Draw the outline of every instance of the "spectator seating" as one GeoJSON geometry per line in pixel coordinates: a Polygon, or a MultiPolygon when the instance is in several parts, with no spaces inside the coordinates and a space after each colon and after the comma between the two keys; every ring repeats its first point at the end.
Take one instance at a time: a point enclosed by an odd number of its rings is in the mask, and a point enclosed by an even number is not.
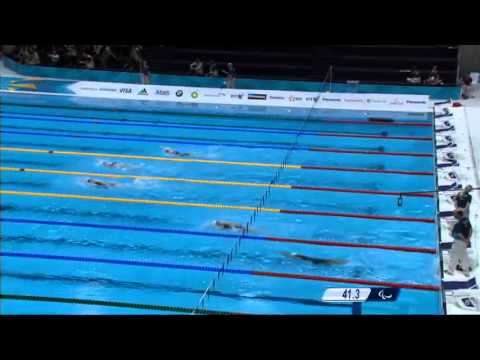
{"type": "Polygon", "coordinates": [[[186,74],[192,61],[198,58],[205,62],[213,60],[222,68],[229,62],[233,62],[239,77],[317,81],[323,79],[330,65],[334,65],[334,78],[336,82],[345,82],[349,80],[357,80],[363,83],[396,84],[404,84],[408,73],[415,67],[425,76],[437,64],[439,75],[446,85],[456,85],[458,68],[458,46],[438,45],[383,45],[299,46],[259,46],[255,47],[241,46],[184,45],[184,46],[167,45],[163,46],[144,46],[144,53],[153,73],[186,74]]]}

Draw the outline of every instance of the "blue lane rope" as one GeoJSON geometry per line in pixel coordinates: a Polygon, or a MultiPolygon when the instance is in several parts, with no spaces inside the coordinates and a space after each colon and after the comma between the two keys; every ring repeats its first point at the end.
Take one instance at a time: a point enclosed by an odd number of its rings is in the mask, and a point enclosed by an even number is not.
{"type": "MultiPolygon", "coordinates": [[[[166,128],[171,128],[203,130],[220,131],[244,132],[277,134],[296,134],[296,130],[281,129],[271,128],[266,129],[251,127],[234,127],[192,125],[179,125],[167,124],[163,125],[139,121],[127,120],[114,120],[114,119],[103,121],[105,120],[66,120],[70,118],[52,115],[52,117],[46,116],[41,117],[38,115],[26,116],[10,115],[6,112],[3,118],[6,120],[11,119],[26,119],[29,121],[43,121],[56,122],[75,123],[102,125],[104,124],[111,125],[143,127],[166,128]],[[33,116],[38,118],[31,117],[33,116]]],[[[317,135],[319,131],[311,131],[304,133],[307,135],[317,135]]],[[[367,133],[364,135],[371,135],[367,133]]]]}
{"type": "MultiPolygon", "coordinates": [[[[72,222],[54,221],[40,220],[20,219],[0,217],[0,222],[24,223],[33,224],[39,224],[52,225],[67,226],[84,227],[99,228],[119,230],[141,231],[146,232],[169,233],[189,235],[230,238],[237,238],[238,234],[217,233],[211,232],[197,231],[181,230],[161,228],[141,227],[136,226],[114,225],[88,223],[72,222]]],[[[268,237],[262,236],[245,235],[246,238],[254,240],[268,240],[268,237]]]]}
{"type": "MultiPolygon", "coordinates": [[[[10,257],[31,258],[51,260],[77,261],[80,262],[103,263],[122,265],[137,266],[161,268],[165,268],[187,270],[191,270],[211,272],[216,272],[219,270],[217,267],[196,265],[187,265],[164,263],[147,261],[131,260],[122,260],[91,257],[75,256],[56,255],[44,254],[28,253],[8,252],[0,252],[0,257],[10,257]]],[[[225,269],[224,272],[247,275],[252,275],[252,270],[230,269],[225,269]]]]}
{"type": "MultiPolygon", "coordinates": [[[[153,143],[176,144],[194,145],[217,146],[233,147],[248,148],[252,149],[257,148],[284,150],[290,149],[286,146],[251,145],[207,142],[203,142],[172,140],[166,140],[144,139],[136,137],[126,137],[104,136],[82,135],[63,134],[44,132],[13,131],[11,130],[0,130],[0,133],[10,134],[25,135],[39,136],[60,137],[73,138],[96,139],[104,140],[127,141],[132,142],[153,143]]],[[[298,147],[298,150],[310,151],[311,146],[298,147]]]]}

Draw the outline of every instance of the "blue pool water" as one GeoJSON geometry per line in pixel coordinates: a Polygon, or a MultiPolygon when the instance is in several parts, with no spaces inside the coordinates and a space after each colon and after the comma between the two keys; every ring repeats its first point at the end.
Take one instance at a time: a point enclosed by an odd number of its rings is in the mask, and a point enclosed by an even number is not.
{"type": "MultiPolygon", "coordinates": [[[[44,196],[47,193],[202,204],[215,204],[256,207],[265,191],[265,187],[185,182],[177,179],[208,180],[249,183],[270,183],[276,170],[270,164],[280,164],[303,122],[304,114],[292,113],[277,116],[255,113],[240,116],[210,108],[210,113],[191,109],[163,109],[151,104],[135,102],[125,105],[114,102],[4,94],[1,117],[1,189],[22,194],[2,194],[1,293],[6,294],[111,301],[173,307],[164,311],[82,304],[4,299],[0,302],[2,314],[173,314],[175,307],[193,309],[234,243],[239,231],[221,230],[211,225],[215,219],[247,224],[252,210],[119,202],[44,196]],[[80,172],[162,177],[176,180],[117,178],[57,172],[80,172]],[[167,147],[189,153],[184,162],[147,159],[151,157],[170,158],[164,151],[167,147]],[[88,178],[115,183],[113,189],[94,188],[85,183],[88,178]],[[128,167],[123,169],[105,168],[101,161],[119,161],[128,167]],[[49,154],[31,149],[71,152],[67,154],[49,154]],[[190,158],[213,162],[190,162],[190,158]]],[[[206,302],[206,308],[215,311],[255,314],[351,314],[356,311],[350,304],[328,304],[320,301],[328,287],[361,286],[334,281],[258,276],[252,271],[440,286],[438,254],[267,241],[268,237],[437,249],[437,223],[266,212],[257,215],[250,238],[245,239],[228,267],[239,272],[227,272],[206,302]],[[317,265],[283,256],[285,251],[321,258],[347,260],[345,265],[317,265]]],[[[328,122],[322,120],[364,120],[370,116],[386,116],[410,123],[432,122],[428,115],[329,111],[313,114],[287,164],[340,168],[348,171],[293,168],[282,169],[279,184],[380,191],[426,191],[435,188],[435,176],[416,173],[434,171],[433,144],[432,140],[334,136],[328,134],[399,137],[432,137],[432,127],[359,124],[328,122]],[[423,156],[317,152],[310,148],[393,153],[415,153],[423,156]],[[350,169],[410,171],[414,174],[357,172],[350,169]]],[[[402,208],[397,205],[397,196],[362,193],[273,188],[265,208],[430,219],[436,218],[436,198],[405,197],[402,208]]],[[[395,303],[365,302],[361,307],[362,314],[437,314],[442,312],[440,292],[431,290],[402,288],[395,303]]]]}

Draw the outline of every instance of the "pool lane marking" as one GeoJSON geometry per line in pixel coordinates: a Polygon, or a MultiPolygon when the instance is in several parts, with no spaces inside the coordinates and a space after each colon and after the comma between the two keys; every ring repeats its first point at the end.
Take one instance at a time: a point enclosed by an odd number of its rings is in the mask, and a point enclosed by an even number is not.
{"type": "MultiPolygon", "coordinates": [[[[0,222],[22,223],[29,224],[37,224],[63,226],[81,227],[107,229],[144,232],[167,233],[194,236],[202,236],[226,238],[237,239],[239,234],[198,231],[158,228],[117,225],[112,225],[93,223],[68,222],[60,221],[38,220],[11,218],[0,218],[0,222]]],[[[279,237],[263,236],[245,235],[244,238],[250,240],[259,240],[263,241],[293,243],[316,246],[326,246],[356,248],[363,248],[420,253],[437,254],[437,248],[415,247],[411,247],[391,245],[355,243],[332,241],[298,239],[279,237]]]]}
{"type": "MultiPolygon", "coordinates": [[[[98,153],[84,152],[68,151],[52,150],[36,149],[24,148],[4,147],[0,147],[0,151],[10,151],[17,152],[38,153],[55,154],[66,155],[88,156],[99,157],[123,158],[132,159],[151,160],[160,161],[167,161],[189,163],[196,163],[219,164],[228,165],[251,166],[264,167],[281,168],[283,164],[281,164],[246,162],[230,161],[214,160],[185,158],[163,157],[153,156],[131,155],[116,154],[98,153]]],[[[285,168],[296,169],[301,169],[302,165],[286,165],[285,168]]]]}
{"type": "Polygon", "coordinates": [[[432,137],[424,136],[426,137],[420,136],[388,136],[369,134],[352,133],[324,132],[317,132],[316,135],[323,137],[336,137],[359,138],[377,139],[392,140],[404,140],[427,141],[433,141],[432,137]]]}
{"type": "MultiPolygon", "coordinates": [[[[399,288],[412,289],[428,291],[440,291],[440,287],[432,285],[410,283],[390,282],[362,279],[344,278],[330,277],[314,275],[285,273],[271,272],[239,269],[225,268],[223,271],[227,273],[236,274],[292,279],[309,280],[313,281],[326,282],[345,283],[366,285],[399,288]]],[[[12,252],[0,252],[0,256],[5,257],[32,258],[51,260],[57,260],[81,262],[103,263],[133,266],[139,266],[161,268],[213,272],[218,272],[220,268],[210,266],[183,264],[179,264],[163,263],[151,261],[125,260],[90,257],[69,256],[32,253],[12,252]]]]}
{"type": "Polygon", "coordinates": [[[372,169],[360,168],[348,168],[325,166],[319,166],[301,165],[301,169],[310,170],[321,170],[332,171],[351,172],[374,173],[393,174],[410,175],[429,176],[433,176],[433,172],[427,171],[420,171],[398,170],[372,169]]]}
{"type": "Polygon", "coordinates": [[[212,180],[193,179],[181,178],[175,178],[154,176],[132,175],[119,174],[99,173],[88,172],[70,171],[49,170],[43,169],[17,168],[11,167],[0,167],[0,171],[27,172],[66,175],[89,176],[93,176],[111,178],[126,179],[124,178],[147,180],[168,181],[205,184],[224,185],[239,186],[256,187],[266,187],[279,188],[292,189],[292,185],[271,184],[263,183],[241,182],[230,181],[212,180]]]}
{"type": "Polygon", "coordinates": [[[328,123],[347,124],[370,125],[396,126],[413,126],[428,127],[432,127],[433,124],[430,122],[411,122],[399,121],[387,122],[379,121],[357,120],[320,120],[319,123],[328,123]]]}
{"type": "MultiPolygon", "coordinates": [[[[251,149],[264,149],[287,150],[291,147],[284,145],[259,145],[235,143],[222,143],[203,141],[192,141],[160,139],[147,139],[139,137],[102,136],[96,135],[62,134],[62,133],[23,131],[0,130],[0,133],[11,134],[24,135],[41,136],[75,138],[90,139],[111,140],[165,144],[174,144],[197,145],[212,146],[237,147],[251,149]]],[[[403,152],[386,152],[370,150],[355,150],[331,148],[319,148],[308,146],[295,146],[296,151],[307,151],[331,153],[340,153],[363,155],[407,156],[420,157],[433,157],[433,155],[429,153],[403,152]]]]}
{"type": "MultiPolygon", "coordinates": [[[[22,152],[31,153],[56,154],[63,155],[89,156],[96,157],[122,158],[161,161],[168,161],[186,163],[200,163],[213,164],[262,167],[281,168],[282,164],[247,162],[231,161],[184,158],[176,158],[151,156],[112,154],[102,153],[80,152],[72,151],[50,150],[26,148],[6,147],[0,147],[0,151],[22,152]]],[[[396,174],[411,175],[433,176],[433,172],[423,171],[395,170],[376,169],[356,168],[329,167],[323,166],[295,165],[284,165],[283,168],[292,169],[321,170],[355,172],[396,174]]]]}
{"type": "MultiPolygon", "coordinates": [[[[10,115],[7,113],[5,117],[38,121],[63,122],[69,123],[100,124],[127,126],[152,127],[159,128],[169,128],[192,129],[196,129],[214,131],[222,131],[263,133],[284,134],[291,134],[296,135],[296,131],[287,129],[269,128],[243,127],[239,127],[216,125],[209,126],[189,124],[184,125],[167,123],[150,122],[142,121],[112,119],[100,120],[96,119],[88,120],[74,120],[70,117],[66,116],[45,116],[34,114],[18,114],[10,115]]],[[[310,130],[308,131],[303,131],[301,135],[327,137],[338,137],[361,138],[374,139],[397,140],[432,141],[432,137],[412,136],[394,136],[356,133],[324,132],[310,130]]]]}
{"type": "Polygon", "coordinates": [[[77,199],[82,200],[107,201],[129,203],[136,203],[158,205],[189,207],[211,208],[237,210],[255,211],[288,214],[325,216],[338,217],[359,218],[363,219],[378,220],[400,221],[411,222],[435,223],[434,218],[424,218],[406,217],[379,215],[375,215],[348,213],[344,213],[317,211],[291,210],[287,209],[267,208],[258,208],[250,206],[229,205],[219,204],[197,203],[156,200],[109,197],[105,197],[86,195],[36,192],[30,192],[6,190],[0,190],[0,194],[6,195],[39,197],[77,199]]]}
{"type": "MultiPolygon", "coordinates": [[[[43,197],[60,198],[84,200],[105,201],[115,202],[132,203],[173,206],[188,207],[214,208],[252,211],[257,209],[256,207],[246,206],[216,204],[196,203],[169,201],[145,199],[120,198],[112,197],[104,197],[87,195],[69,194],[53,193],[31,192],[4,190],[0,190],[0,194],[7,195],[15,195],[24,196],[43,197]]],[[[280,213],[281,209],[267,208],[262,208],[262,211],[276,213],[280,213]]]]}
{"type": "Polygon", "coordinates": [[[335,153],[357,154],[368,155],[374,155],[397,156],[401,156],[424,157],[433,157],[433,154],[429,153],[405,152],[387,152],[368,150],[357,150],[339,149],[331,148],[333,149],[324,148],[310,147],[309,150],[314,152],[335,153]]]}
{"type": "Polygon", "coordinates": [[[368,194],[387,195],[397,196],[402,195],[413,197],[433,197],[433,193],[426,193],[392,192],[372,190],[354,189],[346,189],[326,187],[308,186],[281,184],[274,184],[260,183],[227,181],[215,180],[193,179],[181,178],[174,178],[153,176],[133,175],[115,174],[72,171],[67,171],[40,169],[5,167],[0,167],[0,171],[23,172],[52,174],[65,175],[88,176],[93,176],[111,178],[125,178],[147,180],[182,182],[204,184],[237,186],[256,187],[267,187],[300,190],[323,191],[331,192],[354,193],[368,194]]]}
{"type": "MultiPolygon", "coordinates": [[[[85,299],[73,298],[53,297],[30,295],[8,294],[0,294],[0,299],[7,300],[35,301],[40,302],[68,303],[73,304],[92,305],[136,309],[165,311],[183,313],[192,313],[194,309],[182,307],[163,305],[132,303],[113,301],[85,299]]],[[[226,312],[206,309],[199,309],[196,313],[204,315],[248,315],[243,313],[226,312]]]]}

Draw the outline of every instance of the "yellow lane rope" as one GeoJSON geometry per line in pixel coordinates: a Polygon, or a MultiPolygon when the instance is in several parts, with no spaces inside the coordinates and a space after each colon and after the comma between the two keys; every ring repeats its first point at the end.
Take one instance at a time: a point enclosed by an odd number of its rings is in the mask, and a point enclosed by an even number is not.
{"type": "MultiPolygon", "coordinates": [[[[167,161],[189,163],[198,163],[217,164],[228,165],[249,166],[266,167],[281,168],[282,164],[247,162],[227,161],[216,160],[194,159],[159,157],[153,156],[131,155],[99,153],[68,151],[52,150],[36,149],[26,148],[4,147],[0,147],[0,151],[22,152],[35,153],[69,155],[85,156],[104,157],[116,158],[139,159],[146,160],[167,161]]],[[[284,167],[291,169],[301,169],[301,165],[285,165],[284,167]]]]}
{"type": "Polygon", "coordinates": [[[123,178],[147,180],[167,181],[193,183],[203,184],[224,185],[240,186],[263,187],[282,188],[291,189],[292,185],[273,184],[229,181],[211,180],[176,178],[153,176],[130,175],[99,173],[90,172],[68,171],[23,168],[7,167],[0,167],[0,171],[4,171],[38,173],[65,175],[91,176],[122,179],[123,178]]]}
{"type": "MultiPolygon", "coordinates": [[[[36,192],[28,192],[5,190],[0,190],[0,194],[5,195],[34,196],[36,197],[64,198],[86,200],[104,201],[147,204],[164,205],[174,206],[193,207],[213,208],[224,209],[244,210],[251,211],[256,210],[256,207],[215,204],[197,203],[179,202],[155,200],[122,198],[108,197],[91,196],[72,194],[46,193],[36,192]]],[[[278,213],[282,210],[273,208],[262,208],[261,211],[268,212],[278,213]]]]}

